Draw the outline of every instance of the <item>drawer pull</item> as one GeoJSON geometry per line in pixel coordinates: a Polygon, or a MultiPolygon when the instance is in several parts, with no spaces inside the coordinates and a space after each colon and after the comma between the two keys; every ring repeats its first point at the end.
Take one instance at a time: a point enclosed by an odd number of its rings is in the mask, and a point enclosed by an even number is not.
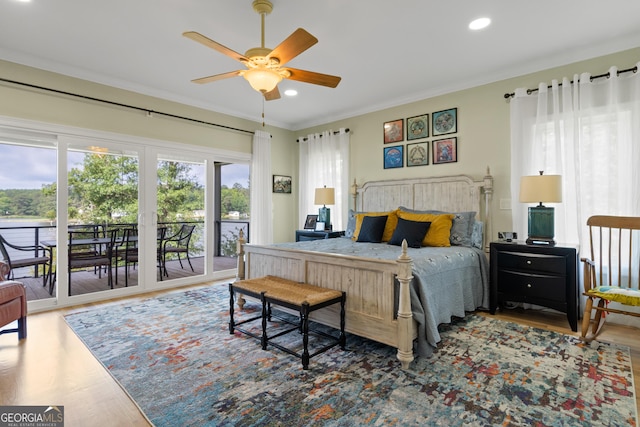
{"type": "Polygon", "coordinates": [[[529,260],[528,260],[525,262],[529,265],[530,265],[533,263],[529,260]]]}
{"type": "Polygon", "coordinates": [[[527,287],[530,288],[533,286],[529,283],[528,285],[527,283],[527,287]]]}

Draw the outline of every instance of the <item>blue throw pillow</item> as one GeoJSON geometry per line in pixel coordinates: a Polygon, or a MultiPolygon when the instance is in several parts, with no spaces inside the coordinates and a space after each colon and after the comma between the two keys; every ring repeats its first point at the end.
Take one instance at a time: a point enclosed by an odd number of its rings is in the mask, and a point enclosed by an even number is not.
{"type": "Polygon", "coordinates": [[[388,216],[364,216],[358,237],[357,242],[364,242],[379,243],[381,242],[388,216]]]}
{"type": "Polygon", "coordinates": [[[398,223],[392,237],[388,243],[388,244],[400,246],[403,240],[406,240],[409,247],[416,248],[420,248],[422,242],[430,227],[431,222],[422,222],[407,220],[399,217],[398,223]]]}

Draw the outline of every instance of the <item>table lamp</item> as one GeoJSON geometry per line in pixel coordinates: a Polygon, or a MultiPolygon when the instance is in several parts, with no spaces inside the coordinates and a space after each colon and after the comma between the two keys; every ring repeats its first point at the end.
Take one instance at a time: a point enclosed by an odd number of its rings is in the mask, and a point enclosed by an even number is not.
{"type": "Polygon", "coordinates": [[[335,189],[324,186],[323,188],[316,188],[315,193],[314,204],[319,205],[324,205],[319,209],[319,213],[317,221],[325,223],[325,229],[330,231],[331,227],[330,214],[330,209],[325,206],[335,204],[335,189]]]}
{"type": "Polygon", "coordinates": [[[536,244],[554,246],[554,208],[544,206],[543,203],[557,203],[562,201],[562,181],[560,175],[544,175],[542,170],[539,175],[521,177],[519,202],[524,203],[540,203],[536,206],[528,208],[528,235],[527,244],[536,244]]]}

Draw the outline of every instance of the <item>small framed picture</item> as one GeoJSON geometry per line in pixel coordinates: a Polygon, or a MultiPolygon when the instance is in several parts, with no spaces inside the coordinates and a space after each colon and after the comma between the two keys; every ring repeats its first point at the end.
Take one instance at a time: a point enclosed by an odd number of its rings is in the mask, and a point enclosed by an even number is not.
{"type": "Polygon", "coordinates": [[[425,138],[429,136],[429,117],[427,113],[423,115],[407,118],[407,141],[418,139],[425,138]]]}
{"type": "Polygon", "coordinates": [[[407,144],[407,167],[429,165],[429,142],[423,142],[417,143],[407,144]]]}
{"type": "Polygon", "coordinates": [[[292,180],[291,176],[273,175],[273,193],[285,193],[290,194],[292,189],[292,180]]]}
{"type": "Polygon", "coordinates": [[[325,222],[316,222],[315,225],[315,231],[325,231],[325,222]]]}
{"type": "Polygon", "coordinates": [[[398,142],[403,141],[404,135],[404,131],[403,127],[404,121],[403,119],[397,119],[389,122],[385,122],[383,126],[384,138],[384,142],[385,144],[398,142]]]}
{"type": "Polygon", "coordinates": [[[397,145],[399,146],[387,147],[383,147],[383,157],[384,169],[397,168],[402,168],[404,162],[403,153],[404,145],[397,145]]]}
{"type": "Polygon", "coordinates": [[[315,230],[316,223],[317,221],[318,215],[307,215],[306,220],[304,225],[304,229],[308,229],[315,230]]]}
{"type": "Polygon", "coordinates": [[[432,116],[432,122],[433,136],[437,136],[447,134],[456,133],[458,128],[457,115],[457,107],[433,113],[432,116]]]}
{"type": "Polygon", "coordinates": [[[433,150],[432,148],[433,156],[433,164],[452,163],[457,161],[457,137],[442,139],[433,141],[433,150]]]}

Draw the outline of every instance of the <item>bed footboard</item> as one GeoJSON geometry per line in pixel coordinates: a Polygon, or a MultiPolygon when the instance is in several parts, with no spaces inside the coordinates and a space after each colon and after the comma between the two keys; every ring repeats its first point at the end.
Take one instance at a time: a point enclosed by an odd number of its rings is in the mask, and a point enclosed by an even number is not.
{"type": "MultiPolygon", "coordinates": [[[[413,360],[413,341],[417,336],[417,329],[411,311],[410,286],[412,278],[412,259],[408,256],[406,243],[403,244],[401,253],[396,261],[364,258],[257,245],[245,245],[244,237],[241,233],[238,243],[238,271],[236,280],[240,280],[272,275],[295,281],[343,291],[347,293],[346,310],[346,331],[397,348],[397,357],[405,370],[413,360]],[[394,310],[396,277],[399,283],[398,312],[394,310]]],[[[320,323],[339,328],[338,319],[335,306],[312,313],[311,319],[320,323]]],[[[238,304],[241,310],[245,300],[238,295],[238,304]]]]}

